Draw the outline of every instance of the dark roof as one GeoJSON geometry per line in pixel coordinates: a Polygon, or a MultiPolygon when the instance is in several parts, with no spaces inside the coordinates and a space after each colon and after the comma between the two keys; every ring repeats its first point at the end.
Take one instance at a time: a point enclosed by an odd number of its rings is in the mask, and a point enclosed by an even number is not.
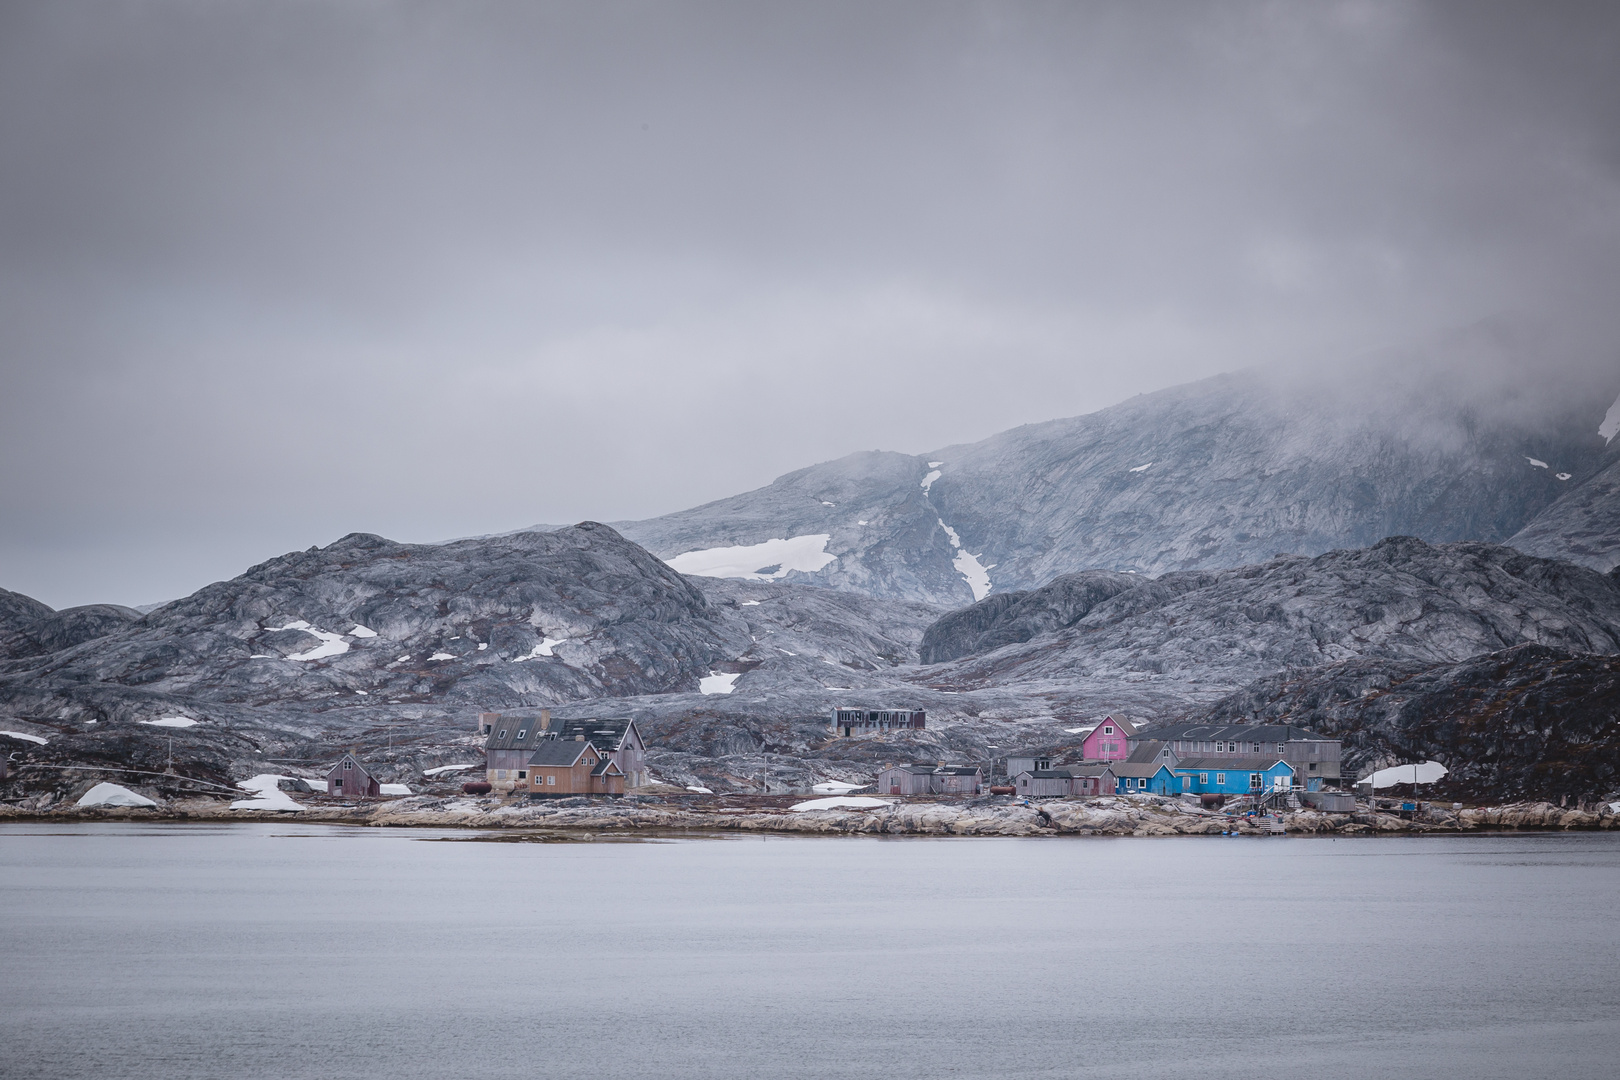
{"type": "Polygon", "coordinates": [[[970,766],[968,767],[942,767],[935,770],[935,773],[949,775],[971,775],[982,771],[978,766],[970,766]]]}
{"type": "Polygon", "coordinates": [[[594,749],[593,745],[587,741],[546,739],[542,741],[528,760],[529,765],[570,767],[576,764],[583,753],[588,749],[594,749]]]}
{"type": "Polygon", "coordinates": [[[582,734],[601,751],[612,752],[622,749],[630,732],[635,726],[631,718],[584,719],[552,720],[552,730],[557,732],[559,738],[571,740],[582,734]]]}
{"type": "MultiPolygon", "coordinates": [[[[1263,772],[1280,763],[1286,764],[1283,759],[1274,755],[1231,755],[1218,757],[1183,758],[1174,768],[1176,772],[1197,771],[1256,771],[1263,772]]],[[[1293,766],[1287,766],[1291,771],[1293,766]]]]}
{"type": "Polygon", "coordinates": [[[1144,737],[1162,741],[1187,740],[1285,742],[1295,739],[1329,741],[1334,740],[1298,726],[1278,724],[1177,724],[1158,726],[1145,730],[1141,733],[1144,737]]]}
{"type": "Polygon", "coordinates": [[[1113,774],[1113,769],[1108,766],[1065,766],[1053,769],[1029,771],[1025,770],[1031,776],[1035,778],[1050,778],[1065,779],[1099,777],[1105,773],[1113,774]]]}
{"type": "Polygon", "coordinates": [[[1127,761],[1133,764],[1142,764],[1154,762],[1159,759],[1161,753],[1165,748],[1166,742],[1158,740],[1149,740],[1140,743],[1130,754],[1127,761]]]}
{"type": "Polygon", "coordinates": [[[504,716],[495,722],[486,741],[486,750],[518,750],[534,748],[547,741],[551,733],[540,728],[540,718],[504,716]]]}
{"type": "Polygon", "coordinates": [[[606,774],[610,772],[616,772],[623,776],[622,771],[618,769],[617,765],[611,757],[603,757],[592,771],[592,776],[598,776],[606,774]]]}
{"type": "Polygon", "coordinates": [[[1117,777],[1144,778],[1149,778],[1155,775],[1162,769],[1169,770],[1169,766],[1162,762],[1137,763],[1129,762],[1118,762],[1111,767],[1117,777]]]}

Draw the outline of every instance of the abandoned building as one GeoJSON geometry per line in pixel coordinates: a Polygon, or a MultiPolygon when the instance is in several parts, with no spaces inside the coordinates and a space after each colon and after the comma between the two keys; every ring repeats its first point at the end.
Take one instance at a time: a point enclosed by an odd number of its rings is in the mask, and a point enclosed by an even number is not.
{"type": "Polygon", "coordinates": [[[380,783],[350,754],[346,753],[327,773],[327,790],[328,794],[350,798],[379,798],[381,793],[380,783]]]}
{"type": "Polygon", "coordinates": [[[922,710],[899,709],[895,710],[871,710],[859,708],[834,707],[832,719],[832,729],[839,737],[852,737],[880,731],[903,729],[924,729],[926,724],[926,713],[922,710]]]}

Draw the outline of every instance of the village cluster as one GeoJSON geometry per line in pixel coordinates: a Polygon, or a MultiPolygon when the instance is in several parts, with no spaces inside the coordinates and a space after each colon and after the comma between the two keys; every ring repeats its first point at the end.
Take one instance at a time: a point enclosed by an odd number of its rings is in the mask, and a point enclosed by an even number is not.
{"type": "MultiPolygon", "coordinates": [[[[1290,799],[1334,807],[1349,796],[1341,792],[1341,742],[1296,726],[1253,724],[1210,725],[1202,724],[1165,725],[1139,730],[1127,721],[1106,717],[1093,725],[1074,730],[1079,746],[1078,761],[1055,765],[1048,753],[1013,754],[992,763],[1003,767],[1006,782],[989,790],[1031,798],[1100,796],[1106,794],[1196,795],[1206,802],[1222,803],[1229,798],[1290,799]]],[[[899,764],[881,770],[875,786],[880,795],[979,794],[987,781],[981,769],[935,764],[899,764]]],[[[899,728],[925,728],[927,718],[922,711],[835,709],[832,727],[844,738],[899,728]]]]}

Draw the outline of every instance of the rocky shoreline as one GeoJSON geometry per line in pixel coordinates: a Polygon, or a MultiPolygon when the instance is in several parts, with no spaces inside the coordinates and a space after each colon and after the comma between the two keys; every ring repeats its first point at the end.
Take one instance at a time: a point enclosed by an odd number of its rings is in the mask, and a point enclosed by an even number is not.
{"type": "Polygon", "coordinates": [[[1028,802],[994,798],[957,801],[900,801],[882,808],[791,811],[785,799],[774,805],[705,805],[686,800],[634,798],[608,803],[573,800],[531,804],[494,798],[416,796],[376,803],[312,805],[299,812],[230,809],[225,801],[203,798],[171,800],[155,808],[103,808],[0,806],[0,822],[53,821],[225,822],[269,819],[379,827],[459,828],[541,839],[746,832],[834,835],[930,836],[1104,836],[1277,835],[1373,835],[1524,831],[1610,830],[1620,826],[1620,803],[1605,803],[1594,809],[1567,809],[1539,801],[1453,810],[1431,807],[1410,816],[1371,810],[1332,814],[1306,810],[1279,815],[1272,824],[1193,807],[1177,799],[1136,796],[1028,802]]]}

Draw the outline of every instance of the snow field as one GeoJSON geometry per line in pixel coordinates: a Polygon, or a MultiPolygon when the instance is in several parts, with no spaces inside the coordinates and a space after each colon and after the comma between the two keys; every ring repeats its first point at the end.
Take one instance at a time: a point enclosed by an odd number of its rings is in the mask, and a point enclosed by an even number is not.
{"type": "Polygon", "coordinates": [[[779,580],[791,572],[815,573],[838,559],[824,550],[831,537],[829,533],[816,533],[785,539],[771,539],[758,544],[723,547],[685,552],[664,561],[679,573],[698,576],[759,581],[779,580]],[[761,571],[773,565],[775,570],[767,573],[761,571]]]}
{"type": "Polygon", "coordinates": [[[881,808],[893,805],[891,801],[877,798],[857,796],[853,797],[835,797],[815,799],[795,804],[788,809],[794,812],[801,812],[819,810],[848,809],[868,809],[881,808]]]}
{"type": "Polygon", "coordinates": [[[741,674],[720,674],[713,673],[700,679],[700,692],[705,695],[722,694],[731,694],[735,688],[734,684],[741,674]]]}

